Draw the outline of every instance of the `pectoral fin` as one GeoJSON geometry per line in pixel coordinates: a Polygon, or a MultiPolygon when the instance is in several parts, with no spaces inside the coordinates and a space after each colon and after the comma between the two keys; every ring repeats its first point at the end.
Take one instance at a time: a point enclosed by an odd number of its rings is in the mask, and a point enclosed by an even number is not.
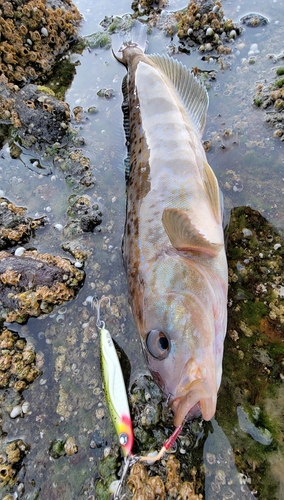
{"type": "Polygon", "coordinates": [[[179,250],[204,252],[210,256],[214,256],[218,254],[222,246],[221,244],[213,243],[207,240],[197,229],[190,220],[189,214],[185,211],[173,208],[168,208],[163,210],[162,221],[165,229],[173,247],[179,250]]]}

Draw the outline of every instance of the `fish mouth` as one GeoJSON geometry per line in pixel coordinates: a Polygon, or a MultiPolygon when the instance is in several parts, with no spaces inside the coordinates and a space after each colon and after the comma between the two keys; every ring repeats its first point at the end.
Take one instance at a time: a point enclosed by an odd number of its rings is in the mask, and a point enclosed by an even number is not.
{"type": "Polygon", "coordinates": [[[199,416],[201,413],[204,420],[211,420],[215,414],[216,406],[216,395],[212,395],[212,390],[205,379],[198,379],[188,384],[184,389],[181,394],[173,399],[171,403],[171,407],[174,413],[174,425],[179,426],[183,424],[185,420],[194,418],[199,416]]]}

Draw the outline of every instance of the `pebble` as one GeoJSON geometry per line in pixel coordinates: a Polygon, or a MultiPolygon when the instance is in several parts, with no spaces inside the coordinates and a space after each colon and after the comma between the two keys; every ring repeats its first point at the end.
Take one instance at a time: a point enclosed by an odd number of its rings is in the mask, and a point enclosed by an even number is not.
{"type": "Polygon", "coordinates": [[[254,55],[259,54],[258,44],[255,43],[251,45],[250,48],[249,53],[248,51],[248,56],[250,56],[254,55]]]}
{"type": "Polygon", "coordinates": [[[242,231],[245,238],[252,236],[252,231],[250,229],[246,228],[245,227],[242,231]]]}
{"type": "Polygon", "coordinates": [[[109,486],[109,493],[112,494],[116,493],[118,485],[120,481],[118,480],[114,480],[114,482],[113,480],[109,486]]]}
{"type": "Polygon", "coordinates": [[[206,43],[205,46],[205,51],[209,51],[208,52],[213,50],[213,47],[211,43],[206,43]]]}
{"type": "Polygon", "coordinates": [[[104,453],[103,451],[104,458],[106,458],[110,455],[111,451],[111,447],[109,446],[108,446],[104,449],[104,453]]]}
{"type": "Polygon", "coordinates": [[[17,256],[22,256],[25,251],[25,248],[23,247],[18,247],[15,251],[14,255],[17,256]]]}
{"type": "Polygon", "coordinates": [[[29,410],[30,405],[29,402],[24,402],[22,406],[22,412],[25,414],[27,414],[29,410]]]}
{"type": "Polygon", "coordinates": [[[15,418],[21,415],[22,415],[22,406],[20,405],[18,405],[14,407],[10,413],[10,417],[14,419],[15,418]]]}
{"type": "Polygon", "coordinates": [[[63,225],[59,223],[55,223],[57,224],[54,224],[54,228],[58,230],[58,231],[62,231],[63,229],[63,225]]]}

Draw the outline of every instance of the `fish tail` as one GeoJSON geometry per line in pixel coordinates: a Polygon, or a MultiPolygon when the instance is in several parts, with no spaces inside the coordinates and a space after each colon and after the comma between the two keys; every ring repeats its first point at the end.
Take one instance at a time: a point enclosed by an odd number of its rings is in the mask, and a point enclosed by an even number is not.
{"type": "Polygon", "coordinates": [[[135,20],[130,31],[124,32],[116,33],[112,35],[112,51],[115,58],[120,62],[125,65],[127,64],[125,49],[131,47],[137,47],[144,53],[146,49],[147,43],[147,25],[135,20]]]}

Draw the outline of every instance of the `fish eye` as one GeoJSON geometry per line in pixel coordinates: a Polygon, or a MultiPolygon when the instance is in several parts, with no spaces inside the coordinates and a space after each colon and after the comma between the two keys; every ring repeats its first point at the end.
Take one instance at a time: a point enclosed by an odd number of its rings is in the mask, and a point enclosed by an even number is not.
{"type": "Polygon", "coordinates": [[[166,335],[162,332],[158,330],[154,329],[149,332],[146,339],[146,345],[149,352],[154,358],[161,359],[165,359],[167,356],[169,352],[170,348],[170,344],[168,339],[166,335]]]}

